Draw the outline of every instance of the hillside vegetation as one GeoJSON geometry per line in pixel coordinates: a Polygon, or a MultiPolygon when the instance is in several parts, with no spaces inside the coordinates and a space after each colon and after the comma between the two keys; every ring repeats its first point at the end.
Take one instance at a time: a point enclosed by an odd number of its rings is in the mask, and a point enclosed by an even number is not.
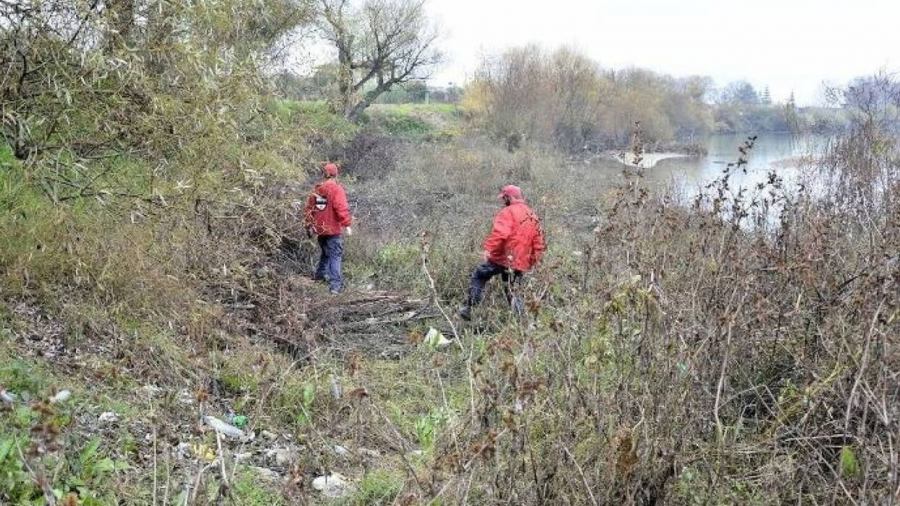
{"type": "MultiPolygon", "coordinates": [[[[512,150],[456,106],[373,105],[353,124],[326,102],[290,102],[274,92],[265,70],[293,20],[302,25],[312,13],[295,2],[146,2],[136,14],[117,1],[102,9],[75,2],[4,4],[0,48],[8,71],[0,82],[3,114],[0,177],[0,385],[11,397],[0,404],[0,503],[19,504],[736,504],[889,502],[897,498],[900,343],[900,153],[895,135],[900,99],[886,81],[888,105],[845,91],[851,126],[809,170],[806,190],[789,193],[776,173],[760,188],[736,189],[729,180],[753,154],[753,140],[735,148],[735,162],[692,203],[646,185],[635,167],[606,172],[567,163],[553,144],[531,140],[512,150]],[[495,289],[470,325],[453,318],[495,210],[498,187],[517,182],[542,219],[551,249],[523,286],[529,314],[516,319],[495,289]],[[334,298],[307,277],[318,253],[300,229],[295,208],[324,160],[338,160],[357,223],[347,243],[347,293],[334,298]],[[338,500],[313,489],[315,478],[340,472],[351,485],[338,500]],[[217,435],[206,416],[246,423],[242,439],[217,435]],[[423,339],[433,327],[454,343],[438,350],[423,339]],[[127,15],[142,22],[115,26],[127,15]]],[[[646,134],[632,121],[628,143],[639,158],[646,134]]]]}

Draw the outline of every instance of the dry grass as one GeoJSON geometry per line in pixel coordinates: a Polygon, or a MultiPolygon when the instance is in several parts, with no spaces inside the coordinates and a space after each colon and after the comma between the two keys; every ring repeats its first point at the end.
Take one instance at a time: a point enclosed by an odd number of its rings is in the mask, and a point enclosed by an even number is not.
{"type": "MultiPolygon", "coordinates": [[[[898,313],[896,167],[893,151],[884,152],[865,168],[887,184],[867,197],[859,196],[860,180],[848,173],[826,194],[813,196],[786,192],[775,175],[766,186],[742,192],[730,186],[728,174],[709,186],[692,210],[681,209],[643,186],[639,175],[628,175],[606,209],[584,273],[574,272],[551,256],[545,272],[550,289],[532,292],[533,325],[505,325],[483,349],[472,348],[473,409],[464,412],[445,440],[445,453],[435,466],[451,474],[442,490],[458,501],[513,503],[572,502],[580,503],[733,502],[864,502],[896,495],[895,410],[900,393],[896,379],[898,313]]],[[[852,142],[838,143],[831,157],[842,161],[846,149],[869,149],[852,142]]],[[[752,141],[748,141],[732,170],[741,170],[742,160],[752,155],[752,141]]],[[[835,171],[858,170],[838,162],[835,171]]]]}

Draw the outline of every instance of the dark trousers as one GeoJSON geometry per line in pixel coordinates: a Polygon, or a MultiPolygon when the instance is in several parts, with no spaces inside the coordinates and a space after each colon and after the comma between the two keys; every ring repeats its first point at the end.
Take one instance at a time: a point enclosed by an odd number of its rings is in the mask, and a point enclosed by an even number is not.
{"type": "Polygon", "coordinates": [[[318,265],[315,274],[315,279],[320,280],[327,280],[331,289],[335,291],[342,291],[343,285],[341,270],[342,265],[343,245],[342,236],[338,235],[332,236],[318,236],[318,243],[320,247],[321,253],[318,265]]]}
{"type": "Polygon", "coordinates": [[[501,265],[489,261],[477,267],[472,276],[467,306],[472,307],[478,305],[483,299],[485,286],[489,280],[498,275],[502,276],[501,277],[504,294],[514,310],[518,312],[522,311],[522,302],[519,297],[515,297],[512,289],[515,284],[521,280],[522,276],[522,271],[515,271],[501,265]]]}

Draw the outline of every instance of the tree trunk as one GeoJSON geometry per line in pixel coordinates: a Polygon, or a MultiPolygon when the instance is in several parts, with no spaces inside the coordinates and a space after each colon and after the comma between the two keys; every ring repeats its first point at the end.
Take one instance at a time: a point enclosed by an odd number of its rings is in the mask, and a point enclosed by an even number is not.
{"type": "Polygon", "coordinates": [[[363,111],[368,108],[378,97],[389,90],[396,83],[393,81],[389,81],[384,83],[379,84],[375,89],[370,91],[346,113],[345,117],[350,121],[356,123],[363,111]]]}
{"type": "Polygon", "coordinates": [[[358,121],[359,117],[362,113],[370,104],[366,100],[362,100],[352,107],[346,115],[346,119],[354,123],[358,121]]]}

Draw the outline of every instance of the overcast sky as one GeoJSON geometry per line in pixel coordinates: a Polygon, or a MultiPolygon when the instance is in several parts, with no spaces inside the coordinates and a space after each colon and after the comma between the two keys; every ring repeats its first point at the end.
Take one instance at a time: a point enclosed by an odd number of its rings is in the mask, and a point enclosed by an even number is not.
{"type": "Polygon", "coordinates": [[[477,66],[481,54],[497,54],[505,48],[535,42],[550,48],[562,45],[574,46],[609,68],[643,67],[679,76],[700,74],[713,77],[719,86],[732,80],[747,79],[760,89],[769,85],[774,100],[783,101],[794,90],[798,102],[805,105],[822,103],[822,82],[843,83],[854,77],[886,69],[900,72],[900,0],[540,0],[428,0],[428,10],[444,31],[442,46],[449,59],[434,75],[433,84],[464,83],[477,66]]]}

